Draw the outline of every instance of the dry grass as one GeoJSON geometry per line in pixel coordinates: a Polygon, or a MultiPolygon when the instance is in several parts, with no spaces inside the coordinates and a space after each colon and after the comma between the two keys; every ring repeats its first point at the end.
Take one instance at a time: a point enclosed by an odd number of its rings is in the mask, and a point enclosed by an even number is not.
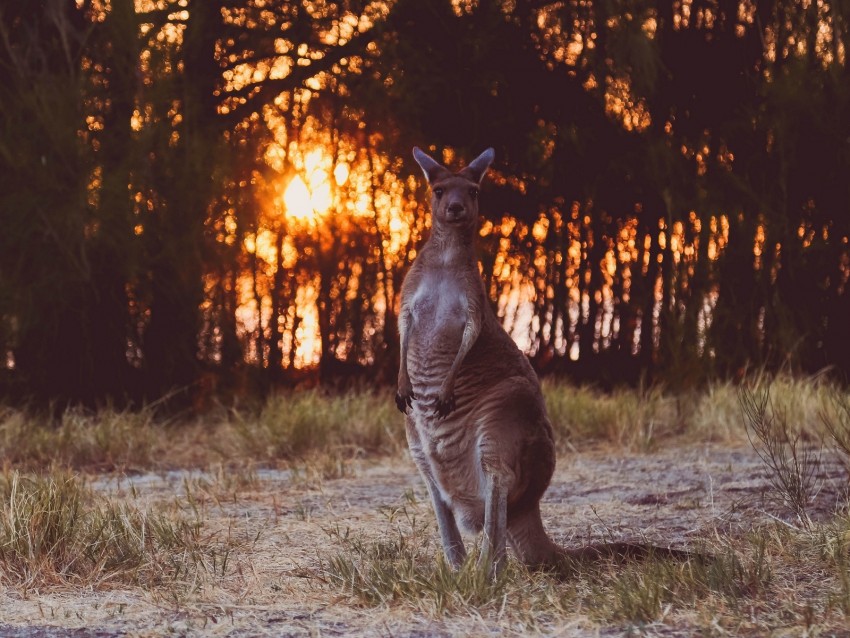
{"type": "Polygon", "coordinates": [[[658,439],[671,435],[675,422],[675,404],[673,400],[663,395],[659,389],[642,390],[617,390],[608,394],[596,391],[590,388],[579,388],[559,382],[546,381],[543,386],[549,414],[558,439],[565,442],[600,440],[630,449],[645,450],[650,449],[658,439]]]}
{"type": "Polygon", "coordinates": [[[316,389],[276,395],[256,410],[229,411],[190,419],[160,419],[153,408],[119,411],[109,408],[95,412],[73,409],[64,412],[56,422],[20,409],[0,408],[0,463],[14,467],[36,469],[54,465],[90,471],[118,471],[208,466],[223,463],[286,463],[330,455],[335,460],[378,455],[397,454],[406,448],[402,422],[391,397],[369,392],[329,394],[316,389]]]}
{"type": "MultiPolygon", "coordinates": [[[[272,397],[257,409],[229,410],[191,419],[162,420],[151,407],[135,411],[117,411],[108,407],[95,413],[70,409],[55,422],[12,408],[0,408],[0,460],[8,466],[37,469],[53,465],[93,471],[136,470],[255,463],[271,465],[309,462],[341,466],[351,459],[400,454],[406,449],[403,421],[388,390],[381,392],[355,392],[332,394],[317,390],[283,393],[272,397]]],[[[597,440],[629,451],[646,452],[682,435],[694,441],[737,443],[747,441],[737,386],[721,382],[685,396],[670,395],[658,387],[631,390],[621,389],[608,393],[547,379],[542,386],[560,448],[597,440]]],[[[818,379],[779,378],[771,381],[761,376],[755,380],[754,388],[772,383],[774,404],[806,438],[819,438],[829,431],[841,445],[843,424],[850,419],[846,404],[850,395],[818,379]]]]}
{"type": "MultiPolygon", "coordinates": [[[[701,470],[717,475],[716,502],[696,504],[686,495],[665,505],[637,506],[613,490],[605,500],[583,505],[581,498],[545,503],[547,526],[562,538],[576,532],[572,545],[588,535],[583,526],[595,518],[613,527],[600,534],[621,536],[620,521],[630,528],[660,508],[668,513],[661,529],[687,514],[706,524],[688,545],[714,560],[673,561],[657,557],[640,562],[609,560],[580,564],[562,576],[530,571],[511,560],[501,579],[491,582],[475,568],[475,549],[468,564],[455,573],[443,563],[431,507],[410,463],[399,460],[363,466],[354,476],[306,478],[307,470],[271,474],[251,468],[236,471],[223,467],[150,481],[145,477],[97,482],[97,488],[77,476],[58,470],[39,476],[8,473],[3,476],[0,534],[2,585],[54,609],[48,616],[60,624],[94,616],[123,630],[143,631],[138,609],[147,609],[148,628],[168,617],[185,619],[173,631],[197,635],[213,634],[213,618],[248,636],[335,632],[347,635],[394,635],[419,631],[423,635],[513,635],[643,631],[689,635],[697,633],[755,633],[775,628],[826,635],[847,623],[850,601],[848,566],[849,518],[844,514],[814,520],[809,530],[776,521],[763,513],[757,497],[738,505],[720,484],[737,476],[722,462],[701,470]],[[116,596],[134,614],[125,618],[97,616],[92,590],[106,600],[116,596]],[[728,526],[725,512],[746,507],[737,525],[728,526]]],[[[569,462],[555,480],[577,494],[603,489],[613,479],[631,483],[646,475],[642,464],[627,468],[613,458],[598,479],[581,478],[597,457],[592,456],[571,470],[569,462]]],[[[640,453],[637,459],[676,459],[682,450],[640,453]]],[[[749,475],[757,459],[741,470],[749,475]]]]}
{"type": "Polygon", "coordinates": [[[415,504],[405,503],[385,513],[384,529],[367,535],[334,525],[323,529],[336,551],[300,574],[318,591],[331,598],[341,594],[352,609],[364,607],[432,618],[479,618],[489,629],[503,634],[560,633],[566,627],[639,629],[655,625],[681,629],[680,635],[763,632],[771,627],[826,635],[847,623],[850,583],[847,556],[850,520],[843,516],[805,530],[762,519],[748,531],[729,535],[716,530],[702,538],[696,550],[708,560],[679,561],[655,556],[639,562],[607,560],[576,565],[566,574],[531,572],[512,560],[496,582],[485,578],[475,564],[475,551],[458,571],[451,570],[442,559],[432,519],[415,504]]]}
{"type": "Polygon", "coordinates": [[[776,407],[771,400],[769,386],[755,391],[744,387],[740,391],[740,399],[747,426],[747,432],[751,445],[769,471],[772,498],[785,506],[796,515],[797,522],[807,528],[811,528],[812,522],[807,512],[817,487],[817,475],[820,468],[823,451],[822,445],[805,440],[803,428],[796,428],[790,423],[786,412],[776,407]]]}
{"type": "Polygon", "coordinates": [[[230,423],[232,443],[240,453],[255,459],[282,459],[303,457],[316,451],[342,450],[350,456],[396,453],[406,446],[400,415],[389,392],[382,395],[369,392],[338,394],[327,394],[315,389],[273,396],[256,414],[233,413],[230,423]]]}
{"type": "Polygon", "coordinates": [[[850,468],[850,401],[847,394],[818,379],[754,379],[748,405],[731,384],[718,384],[687,396],[671,396],[657,388],[608,394],[547,381],[543,386],[562,456],[554,492],[577,495],[569,507],[561,502],[556,527],[573,544],[618,536],[627,515],[660,533],[676,528],[691,530],[680,538],[713,560],[677,562],[657,557],[639,562],[602,561],[577,565],[567,574],[531,573],[512,560],[497,582],[484,578],[475,565],[475,550],[465,567],[453,572],[442,560],[433,515],[414,471],[405,460],[402,420],[389,395],[365,393],[329,396],[317,391],[280,395],[254,411],[224,412],[203,422],[160,422],[152,411],[87,413],[69,410],[57,423],[46,423],[19,410],[0,410],[0,454],[7,469],[0,474],[0,586],[42,601],[45,592],[127,592],[131,600],[152,600],[154,616],[163,604],[195,622],[174,631],[205,633],[207,624],[227,614],[233,624],[241,608],[249,619],[272,609],[246,632],[268,624],[270,634],[319,630],[368,634],[376,616],[388,625],[384,633],[404,633],[413,623],[424,632],[464,635],[630,631],[663,626],[675,635],[755,633],[782,626],[795,634],[828,634],[847,624],[850,613],[850,523],[844,490],[828,486],[818,464],[807,465],[798,445],[812,446],[821,459],[841,454],[850,468]],[[196,469],[152,495],[124,477],[124,487],[104,489],[101,482],[77,473],[146,469],[161,471],[171,468],[196,469]],[[737,449],[728,459],[752,457],[745,468],[710,466],[675,467],[682,450],[737,449]],[[795,478],[813,477],[796,504],[786,497],[795,478]],[[701,492],[683,484],[683,476],[715,475],[701,492]],[[609,456],[627,460],[625,465],[612,464],[603,478],[598,463],[609,456]],[[661,488],[654,472],[679,472],[661,488]],[[597,511],[598,495],[609,494],[610,509],[597,511]],[[389,469],[375,478],[375,468],[400,464],[405,470],[389,469]],[[292,624],[275,625],[267,618],[292,618],[292,624]],[[578,453],[589,442],[600,456],[578,453]],[[649,523],[661,511],[667,512],[665,521],[649,523]],[[747,449],[747,424],[755,445],[747,449]],[[286,468],[286,472],[269,474],[265,468],[286,468]],[[769,385],[771,401],[760,401],[769,385]],[[395,500],[385,496],[391,484],[395,500]]]}
{"type": "Polygon", "coordinates": [[[455,614],[510,614],[513,620],[544,631],[539,620],[561,617],[564,621],[583,609],[597,622],[651,622],[662,618],[666,608],[692,608],[696,602],[714,596],[725,605],[738,606],[744,598],[764,592],[770,580],[770,570],[765,559],[764,545],[737,549],[726,543],[712,548],[715,558],[706,563],[695,560],[684,562],[658,557],[635,563],[610,560],[571,565],[568,571],[558,574],[530,571],[512,559],[498,579],[492,580],[476,565],[478,554],[474,550],[460,569],[455,572],[447,565],[434,541],[436,532],[413,518],[402,508],[406,519],[403,524],[389,526],[378,538],[367,538],[334,528],[326,531],[339,545],[340,551],[322,563],[312,577],[331,588],[340,590],[359,604],[374,606],[403,606],[428,615],[455,614]]]}
{"type": "Polygon", "coordinates": [[[76,468],[85,467],[95,470],[106,470],[153,466],[159,453],[167,444],[163,439],[168,430],[168,426],[156,423],[153,410],[145,409],[136,412],[115,410],[108,408],[92,413],[77,409],[69,409],[62,414],[57,423],[50,423],[48,419],[30,415],[24,410],[0,407],[0,459],[7,465],[18,467],[45,467],[56,464],[76,468]]]}
{"type": "Polygon", "coordinates": [[[580,388],[556,381],[544,381],[543,388],[550,416],[558,439],[563,443],[602,441],[633,451],[647,451],[672,438],[683,436],[692,441],[738,444],[747,441],[747,420],[741,409],[740,387],[751,388],[758,393],[770,387],[773,408],[806,440],[822,439],[827,432],[834,437],[840,448],[842,441],[850,451],[850,393],[832,384],[824,377],[771,377],[759,373],[742,386],[726,382],[716,382],[699,391],[693,390],[685,394],[671,395],[659,387],[616,390],[608,394],[591,388],[580,388]]]}
{"type": "Polygon", "coordinates": [[[43,475],[22,475],[15,471],[0,476],[0,581],[27,590],[56,585],[99,588],[121,583],[150,588],[167,587],[175,591],[196,586],[204,574],[223,576],[227,570],[228,557],[234,546],[233,540],[204,531],[204,517],[190,500],[179,506],[156,510],[142,509],[130,502],[111,500],[92,491],[79,476],[60,471],[43,475]]]}

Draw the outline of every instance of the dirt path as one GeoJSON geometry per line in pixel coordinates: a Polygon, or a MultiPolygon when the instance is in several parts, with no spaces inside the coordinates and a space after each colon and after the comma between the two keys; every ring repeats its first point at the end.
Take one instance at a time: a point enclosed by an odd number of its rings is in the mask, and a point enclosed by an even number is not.
{"type": "MultiPolygon", "coordinates": [[[[304,576],[319,569],[322,560],[341,551],[341,535],[382,538],[402,516],[428,525],[435,539],[434,525],[425,491],[413,465],[405,459],[361,463],[350,476],[329,480],[301,473],[264,471],[252,474],[234,488],[220,477],[196,473],[174,473],[120,478],[102,477],[94,482],[96,489],[117,497],[137,500],[154,506],[190,500],[211,532],[243,540],[225,577],[204,582],[194,594],[175,596],[173,592],[111,587],[104,591],[57,590],[37,591],[0,590],[0,635],[21,638],[100,636],[206,635],[211,636],[401,636],[413,638],[462,635],[497,635],[503,628],[482,617],[431,617],[402,609],[356,606],[349,598],[304,576]]],[[[558,471],[543,504],[545,525],[557,542],[570,547],[601,540],[646,540],[687,547],[718,532],[734,534],[770,517],[783,515],[780,508],[762,498],[769,483],[767,472],[749,447],[725,448],[715,444],[664,449],[656,453],[634,454],[599,449],[560,457],[558,471]]],[[[621,635],[627,627],[599,627],[580,615],[569,623],[549,627],[555,635],[621,635]]],[[[820,471],[822,486],[814,511],[826,513],[834,502],[840,474],[837,467],[825,465],[820,471]]],[[[656,634],[669,633],[661,625],[656,634]]]]}

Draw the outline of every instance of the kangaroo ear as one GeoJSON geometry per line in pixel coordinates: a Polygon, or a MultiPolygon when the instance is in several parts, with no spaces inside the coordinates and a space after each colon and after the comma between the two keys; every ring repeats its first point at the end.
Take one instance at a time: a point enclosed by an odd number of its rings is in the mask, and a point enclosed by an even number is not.
{"type": "Polygon", "coordinates": [[[413,154],[414,158],[421,168],[429,184],[434,182],[438,178],[441,173],[450,173],[447,169],[423,151],[418,147],[413,147],[413,154]]]}
{"type": "Polygon", "coordinates": [[[493,160],[495,155],[494,149],[490,147],[483,152],[465,168],[459,173],[475,182],[480,183],[493,160]]]}

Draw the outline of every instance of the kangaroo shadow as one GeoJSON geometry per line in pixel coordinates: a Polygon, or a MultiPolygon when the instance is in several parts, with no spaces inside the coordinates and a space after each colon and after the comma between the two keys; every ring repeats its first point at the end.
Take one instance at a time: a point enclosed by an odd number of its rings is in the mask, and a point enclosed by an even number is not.
{"type": "Polygon", "coordinates": [[[658,546],[650,543],[622,542],[610,542],[606,543],[596,543],[576,548],[561,548],[554,563],[539,566],[537,570],[549,573],[557,579],[571,579],[583,571],[604,564],[613,564],[622,566],[653,562],[660,562],[688,564],[704,568],[709,566],[716,560],[715,556],[705,551],[658,546]]]}

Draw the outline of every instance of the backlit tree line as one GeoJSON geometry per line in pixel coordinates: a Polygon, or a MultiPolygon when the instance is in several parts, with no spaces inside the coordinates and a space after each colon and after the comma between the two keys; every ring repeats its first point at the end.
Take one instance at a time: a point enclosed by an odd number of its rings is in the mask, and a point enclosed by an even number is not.
{"type": "Polygon", "coordinates": [[[7,400],[62,404],[242,396],[295,384],[392,384],[398,362],[396,316],[402,277],[428,232],[427,191],[409,152],[416,143],[455,168],[492,145],[497,159],[482,192],[481,268],[493,305],[540,371],[603,385],[660,381],[678,389],[763,367],[810,373],[826,369],[841,379],[850,371],[850,73],[846,62],[850,8],[847,0],[559,0],[346,0],[20,0],[0,7],[0,392],[7,400]]]}

